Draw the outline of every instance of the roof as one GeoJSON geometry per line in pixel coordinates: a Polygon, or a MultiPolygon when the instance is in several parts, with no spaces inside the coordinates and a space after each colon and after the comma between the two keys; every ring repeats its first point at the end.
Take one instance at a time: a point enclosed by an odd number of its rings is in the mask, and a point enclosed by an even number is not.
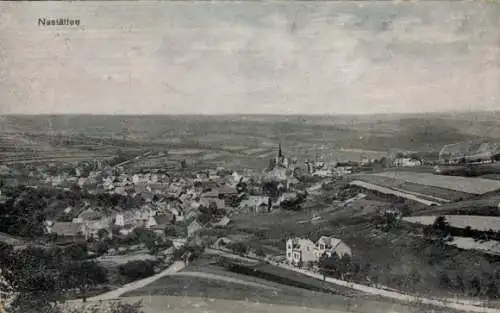
{"type": "Polygon", "coordinates": [[[240,206],[251,206],[264,205],[268,205],[269,197],[265,196],[249,196],[249,198],[241,201],[240,206]]]}
{"type": "Polygon", "coordinates": [[[223,208],[225,207],[225,203],[224,200],[219,199],[205,198],[201,198],[199,202],[202,206],[208,207],[212,201],[213,202],[216,204],[217,208],[223,208]]]}
{"type": "Polygon", "coordinates": [[[80,213],[78,216],[80,218],[84,220],[95,220],[99,219],[103,217],[103,214],[94,210],[90,208],[88,208],[80,213]]]}
{"type": "Polygon", "coordinates": [[[290,238],[287,240],[291,240],[294,247],[295,248],[299,247],[303,244],[305,244],[314,245],[313,241],[309,240],[311,239],[306,239],[298,237],[293,237],[295,238],[290,238]]]}
{"type": "Polygon", "coordinates": [[[156,221],[157,224],[169,224],[171,222],[172,218],[172,216],[170,215],[158,215],[154,217],[156,221]]]}
{"type": "Polygon", "coordinates": [[[54,223],[50,229],[50,233],[56,233],[57,235],[64,236],[77,236],[80,234],[81,230],[81,225],[70,222],[54,222],[54,223]]]}
{"type": "Polygon", "coordinates": [[[222,219],[212,225],[219,226],[227,226],[230,222],[231,220],[226,216],[225,215],[222,219]]]}
{"type": "Polygon", "coordinates": [[[320,243],[324,244],[330,249],[335,249],[342,241],[339,239],[332,237],[323,236],[318,239],[318,244],[320,243]]]}

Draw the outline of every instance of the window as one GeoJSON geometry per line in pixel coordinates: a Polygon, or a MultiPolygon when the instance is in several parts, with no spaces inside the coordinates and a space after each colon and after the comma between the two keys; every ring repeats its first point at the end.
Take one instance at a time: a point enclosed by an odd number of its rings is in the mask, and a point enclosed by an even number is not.
{"type": "Polygon", "coordinates": [[[291,257],[291,253],[290,252],[287,254],[289,258],[291,257]]]}

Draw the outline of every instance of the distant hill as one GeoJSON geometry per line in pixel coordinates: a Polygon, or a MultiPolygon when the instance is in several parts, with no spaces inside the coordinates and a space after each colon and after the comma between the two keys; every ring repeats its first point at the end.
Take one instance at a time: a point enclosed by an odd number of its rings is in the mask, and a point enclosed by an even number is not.
{"type": "Polygon", "coordinates": [[[438,151],[446,144],[482,138],[500,139],[500,119],[493,118],[497,112],[486,115],[482,113],[393,115],[355,116],[186,116],[123,116],[77,115],[2,116],[0,120],[0,130],[4,138],[9,136],[9,144],[18,143],[18,147],[27,146],[26,142],[33,139],[23,137],[29,135],[62,136],[73,137],[81,135],[90,138],[104,138],[116,140],[113,145],[122,145],[129,141],[161,144],[175,141],[180,142],[191,141],[219,147],[239,145],[243,142],[251,146],[273,145],[280,141],[286,147],[296,146],[301,144],[314,145],[328,145],[333,148],[351,148],[384,151],[395,149],[438,151]]]}

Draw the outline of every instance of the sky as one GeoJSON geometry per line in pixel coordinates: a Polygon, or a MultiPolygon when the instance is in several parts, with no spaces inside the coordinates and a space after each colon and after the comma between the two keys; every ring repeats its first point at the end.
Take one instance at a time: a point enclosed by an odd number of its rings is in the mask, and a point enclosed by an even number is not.
{"type": "Polygon", "coordinates": [[[321,2],[143,2],[0,2],[0,114],[314,114],[318,115],[500,110],[500,5],[489,2],[321,2]],[[38,17],[66,17],[80,20],[80,26],[38,26],[38,17]]]}

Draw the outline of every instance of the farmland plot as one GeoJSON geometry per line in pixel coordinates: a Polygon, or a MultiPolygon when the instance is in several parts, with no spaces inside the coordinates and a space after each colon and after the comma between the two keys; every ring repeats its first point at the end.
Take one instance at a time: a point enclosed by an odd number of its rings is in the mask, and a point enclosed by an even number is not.
{"type": "Polygon", "coordinates": [[[452,241],[447,244],[466,250],[477,250],[482,251],[489,254],[496,255],[500,255],[500,242],[493,240],[481,242],[477,241],[472,238],[464,237],[459,237],[455,236],[452,241]]]}
{"type": "Polygon", "coordinates": [[[362,181],[397,190],[416,195],[425,195],[425,198],[436,200],[439,202],[446,203],[452,201],[459,201],[472,196],[471,194],[453,190],[427,185],[418,184],[399,179],[369,174],[363,174],[359,175],[355,175],[355,177],[362,181]]]}
{"type": "Polygon", "coordinates": [[[429,173],[405,172],[396,172],[386,172],[370,174],[372,175],[392,178],[424,185],[454,190],[471,194],[482,194],[500,189],[500,181],[471,177],[445,176],[431,174],[429,173]]]}
{"type": "Polygon", "coordinates": [[[357,180],[354,181],[349,184],[370,190],[376,191],[384,194],[393,195],[402,198],[418,202],[429,206],[435,204],[439,204],[438,202],[425,199],[421,197],[416,196],[412,194],[396,190],[391,189],[373,184],[372,184],[357,180]]]}
{"type": "MultiPolygon", "coordinates": [[[[447,222],[453,227],[461,228],[465,228],[469,226],[473,229],[486,231],[490,229],[494,231],[500,231],[500,217],[492,216],[482,216],[460,215],[445,215],[447,222]]],[[[432,225],[438,216],[413,216],[411,217],[404,217],[403,219],[408,222],[417,223],[425,225],[432,225]]]]}

